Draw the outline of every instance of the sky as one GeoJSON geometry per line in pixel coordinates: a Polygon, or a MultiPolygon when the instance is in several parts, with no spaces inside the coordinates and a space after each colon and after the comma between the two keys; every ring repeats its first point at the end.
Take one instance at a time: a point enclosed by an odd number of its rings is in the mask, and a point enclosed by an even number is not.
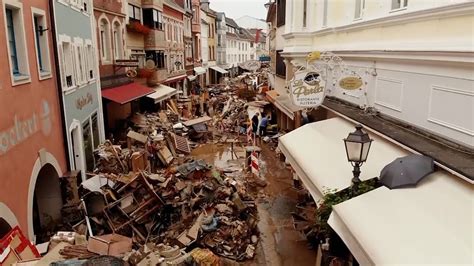
{"type": "Polygon", "coordinates": [[[267,11],[264,5],[269,0],[210,0],[210,8],[218,12],[225,12],[226,16],[235,19],[237,19],[246,15],[262,19],[265,19],[267,11]]]}

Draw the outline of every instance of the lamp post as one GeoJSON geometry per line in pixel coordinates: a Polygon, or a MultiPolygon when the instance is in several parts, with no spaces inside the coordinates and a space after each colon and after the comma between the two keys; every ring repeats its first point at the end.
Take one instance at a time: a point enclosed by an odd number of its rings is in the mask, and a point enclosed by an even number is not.
{"type": "Polygon", "coordinates": [[[352,184],[356,185],[361,182],[359,177],[361,172],[360,167],[367,159],[372,141],[368,134],[362,130],[362,125],[356,125],[356,130],[348,135],[348,137],[344,139],[345,146],[347,158],[353,167],[353,175],[352,184]]]}

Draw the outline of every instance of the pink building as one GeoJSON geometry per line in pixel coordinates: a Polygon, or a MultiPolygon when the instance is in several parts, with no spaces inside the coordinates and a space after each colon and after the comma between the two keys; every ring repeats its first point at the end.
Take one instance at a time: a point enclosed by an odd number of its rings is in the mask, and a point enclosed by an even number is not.
{"type": "Polygon", "coordinates": [[[0,238],[14,226],[19,225],[23,232],[33,241],[39,231],[61,217],[62,202],[59,179],[67,169],[63,137],[61,113],[56,77],[52,31],[51,30],[50,8],[47,0],[24,1],[14,0],[1,0],[0,5],[0,65],[0,189],[0,238]]]}

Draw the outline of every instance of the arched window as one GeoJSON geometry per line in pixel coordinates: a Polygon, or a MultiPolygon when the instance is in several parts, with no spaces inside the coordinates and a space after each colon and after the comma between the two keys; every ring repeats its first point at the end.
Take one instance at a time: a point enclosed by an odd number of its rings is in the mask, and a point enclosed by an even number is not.
{"type": "Polygon", "coordinates": [[[110,46],[111,48],[110,35],[110,27],[109,22],[105,19],[101,19],[100,22],[99,32],[100,38],[100,50],[102,61],[110,61],[111,57],[110,51],[111,52],[110,46]]]}
{"type": "Polygon", "coordinates": [[[122,35],[122,31],[121,24],[117,21],[114,22],[113,28],[114,48],[114,55],[115,59],[121,59],[123,54],[122,35]]]}

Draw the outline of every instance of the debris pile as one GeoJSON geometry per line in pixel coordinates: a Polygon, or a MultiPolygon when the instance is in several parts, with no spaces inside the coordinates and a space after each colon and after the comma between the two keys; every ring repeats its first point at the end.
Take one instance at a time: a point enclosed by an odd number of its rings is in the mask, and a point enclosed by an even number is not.
{"type": "MultiPolygon", "coordinates": [[[[244,173],[235,174],[234,170],[219,170],[201,160],[196,160],[190,156],[191,149],[213,137],[208,125],[212,123],[221,133],[238,131],[240,125],[248,120],[248,103],[238,97],[239,91],[248,90],[254,76],[248,74],[209,89],[211,99],[206,105],[204,112],[210,115],[187,120],[184,106],[192,103],[185,101],[171,104],[166,112],[137,114],[130,118],[125,140],[117,142],[108,139],[94,151],[95,170],[81,183],[80,173],[76,171],[63,178],[62,185],[67,192],[64,206],[61,212],[63,224],[68,231],[57,232],[40,250],[26,240],[19,228],[15,228],[10,235],[0,241],[0,255],[7,254],[8,262],[33,261],[40,265],[127,265],[183,265],[190,262],[206,265],[218,265],[223,260],[241,261],[253,258],[259,239],[257,206],[254,199],[247,190],[248,184],[255,186],[255,180],[245,178],[244,173]],[[27,247],[28,254],[17,254],[16,246],[27,247]]],[[[226,135],[222,140],[233,145],[238,139],[227,141],[226,135]]],[[[263,103],[253,102],[253,106],[262,107],[263,103]]],[[[250,98],[245,95],[240,98],[250,98]]]]}

